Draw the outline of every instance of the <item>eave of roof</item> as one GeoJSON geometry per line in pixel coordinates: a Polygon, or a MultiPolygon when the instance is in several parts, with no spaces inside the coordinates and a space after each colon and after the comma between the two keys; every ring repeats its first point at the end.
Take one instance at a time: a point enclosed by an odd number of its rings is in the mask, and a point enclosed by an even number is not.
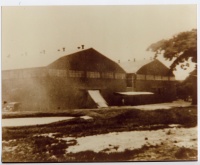
{"type": "Polygon", "coordinates": [[[10,69],[2,70],[2,72],[13,71],[17,71],[26,70],[30,70],[41,69],[45,69],[46,67],[47,66],[42,66],[40,67],[34,67],[26,68],[22,68],[10,69]]]}

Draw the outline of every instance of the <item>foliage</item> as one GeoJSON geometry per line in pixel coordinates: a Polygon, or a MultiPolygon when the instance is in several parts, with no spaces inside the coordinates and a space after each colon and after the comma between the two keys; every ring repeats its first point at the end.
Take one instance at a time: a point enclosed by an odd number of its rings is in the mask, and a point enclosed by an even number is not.
{"type": "Polygon", "coordinates": [[[193,86],[191,85],[194,85],[190,82],[184,82],[186,81],[182,82],[181,83],[177,85],[177,97],[186,101],[187,101],[188,97],[191,96],[192,96],[193,90],[193,86]]]}
{"type": "Polygon", "coordinates": [[[163,55],[164,58],[170,60],[174,60],[171,66],[171,69],[175,69],[175,67],[181,63],[182,63],[181,68],[183,69],[187,69],[185,68],[189,67],[189,63],[183,64],[185,62],[189,60],[190,57],[192,61],[192,62],[197,63],[197,29],[193,29],[190,31],[182,32],[176,35],[169,39],[164,39],[150,45],[147,49],[152,51],[155,52],[155,58],[159,55],[163,55]],[[175,57],[175,61],[174,59],[175,57]]]}

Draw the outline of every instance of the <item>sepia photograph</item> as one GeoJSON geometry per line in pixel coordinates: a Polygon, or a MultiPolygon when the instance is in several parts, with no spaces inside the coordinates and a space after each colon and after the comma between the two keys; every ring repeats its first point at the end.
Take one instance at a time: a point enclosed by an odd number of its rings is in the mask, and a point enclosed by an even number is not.
{"type": "Polygon", "coordinates": [[[1,6],[1,86],[2,117],[1,121],[2,137],[2,146],[1,159],[2,163],[41,163],[126,162],[194,162],[198,161],[197,86],[197,4],[181,4],[147,5],[81,5],[1,6]]]}

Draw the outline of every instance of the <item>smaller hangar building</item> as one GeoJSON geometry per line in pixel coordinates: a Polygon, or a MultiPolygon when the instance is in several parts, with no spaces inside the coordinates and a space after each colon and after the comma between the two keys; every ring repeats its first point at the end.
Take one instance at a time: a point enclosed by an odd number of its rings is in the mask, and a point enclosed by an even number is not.
{"type": "Polygon", "coordinates": [[[162,63],[158,60],[157,59],[153,60],[131,61],[124,62],[119,64],[126,72],[126,81],[127,89],[126,87],[127,94],[123,93],[124,94],[117,93],[122,97],[123,97],[127,105],[128,104],[134,105],[137,104],[145,104],[150,103],[165,102],[172,101],[176,99],[176,82],[175,77],[172,71],[162,63]],[[147,92],[146,94],[143,92],[147,92]],[[131,94],[132,91],[132,96],[131,94]],[[152,93],[153,95],[150,94],[152,93]]]}

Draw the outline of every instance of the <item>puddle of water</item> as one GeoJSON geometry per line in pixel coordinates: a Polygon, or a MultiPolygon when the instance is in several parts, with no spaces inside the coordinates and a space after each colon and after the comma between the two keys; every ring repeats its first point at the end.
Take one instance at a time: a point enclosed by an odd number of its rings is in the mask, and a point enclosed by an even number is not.
{"type": "Polygon", "coordinates": [[[148,110],[163,109],[170,109],[174,107],[186,107],[191,105],[191,102],[179,101],[175,101],[173,102],[168,103],[152,104],[143,105],[133,106],[133,107],[143,110],[148,110]]]}
{"type": "MultiPolygon", "coordinates": [[[[59,121],[64,120],[69,120],[75,118],[73,117],[35,117],[31,118],[32,117],[28,118],[16,118],[2,119],[2,127],[15,126],[28,126],[33,125],[48,124],[50,123],[59,121]]],[[[92,117],[88,116],[83,116],[79,117],[82,118],[86,120],[93,119],[92,117]]]]}
{"type": "Polygon", "coordinates": [[[177,128],[183,126],[180,124],[169,124],[168,126],[171,128],[177,128]]]}
{"type": "MultiPolygon", "coordinates": [[[[149,131],[141,131],[119,132],[115,132],[111,133],[92,136],[91,136],[82,137],[74,139],[77,141],[77,145],[71,146],[68,147],[67,152],[70,153],[70,152],[74,153],[84,151],[91,150],[95,152],[99,152],[105,150],[105,149],[109,152],[122,152],[126,149],[136,149],[140,148],[144,145],[159,145],[163,142],[172,142],[174,145],[197,149],[197,141],[191,140],[192,138],[197,137],[197,128],[182,128],[172,129],[166,128],[168,129],[164,129],[165,131],[161,130],[149,131]],[[170,130],[171,134],[165,134],[170,130]],[[176,143],[173,142],[176,141],[176,143]]],[[[68,138],[62,138],[60,139],[67,140],[72,139],[72,137],[68,138]]]]}
{"type": "Polygon", "coordinates": [[[92,119],[94,119],[92,117],[88,116],[81,116],[80,118],[87,120],[92,119]]]}
{"type": "Polygon", "coordinates": [[[59,121],[64,120],[69,120],[75,118],[73,117],[35,117],[33,118],[16,118],[6,119],[2,119],[2,127],[17,126],[28,126],[33,125],[48,124],[50,123],[59,121]]]}

